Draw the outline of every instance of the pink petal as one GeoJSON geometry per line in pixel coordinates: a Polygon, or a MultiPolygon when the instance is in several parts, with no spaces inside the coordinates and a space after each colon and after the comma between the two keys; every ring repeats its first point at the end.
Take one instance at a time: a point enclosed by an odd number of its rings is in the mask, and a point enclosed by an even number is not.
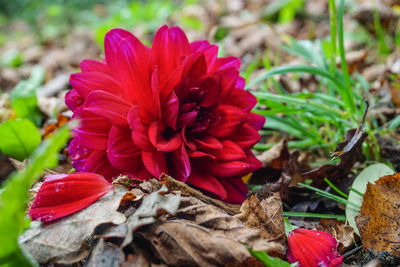
{"type": "Polygon", "coordinates": [[[160,86],[162,87],[165,83],[172,72],[180,65],[182,56],[187,54],[190,48],[189,43],[184,32],[180,28],[176,27],[171,27],[170,29],[165,25],[159,29],[155,35],[153,42],[152,51],[151,50],[153,64],[154,64],[159,68],[160,74],[160,86]]]}
{"type": "Polygon", "coordinates": [[[162,106],[162,113],[163,121],[169,126],[173,129],[176,129],[176,123],[178,115],[179,109],[179,102],[177,97],[173,91],[172,91],[170,95],[166,101],[162,106]]]}
{"type": "Polygon", "coordinates": [[[218,181],[220,181],[222,185],[228,193],[227,197],[224,201],[234,204],[240,204],[246,199],[247,191],[246,185],[244,183],[240,177],[238,178],[222,179],[218,181]]]}
{"type": "Polygon", "coordinates": [[[239,108],[233,106],[227,105],[221,105],[216,109],[215,113],[219,115],[220,119],[213,125],[212,125],[207,129],[207,133],[215,137],[227,137],[233,133],[247,120],[248,116],[246,112],[239,108]]]}
{"type": "Polygon", "coordinates": [[[109,31],[105,36],[104,46],[105,50],[105,56],[107,64],[112,68],[110,69],[114,69],[117,67],[115,66],[116,60],[116,55],[121,41],[126,38],[136,38],[129,32],[125,30],[116,28],[109,31]]]}
{"type": "Polygon", "coordinates": [[[221,70],[233,67],[234,68],[238,71],[241,63],[239,58],[233,57],[225,57],[223,58],[218,58],[216,64],[216,69],[221,70]]]}
{"type": "Polygon", "coordinates": [[[222,184],[214,177],[204,172],[199,171],[197,170],[193,170],[187,181],[187,183],[188,183],[202,189],[212,193],[219,197],[221,200],[225,200],[227,197],[227,192],[222,184]]]}
{"type": "Polygon", "coordinates": [[[144,165],[149,172],[157,178],[159,178],[162,173],[168,173],[167,165],[165,155],[165,153],[159,152],[147,152],[143,151],[142,154],[142,158],[144,165]]]}
{"type": "Polygon", "coordinates": [[[187,153],[184,145],[182,144],[180,148],[176,150],[171,153],[171,159],[173,167],[173,170],[171,174],[174,178],[184,182],[186,181],[191,172],[191,165],[189,157],[187,153]]]}
{"type": "Polygon", "coordinates": [[[201,41],[195,41],[190,43],[190,45],[191,53],[195,53],[200,52],[205,49],[209,47],[210,45],[208,41],[204,40],[199,40],[201,41]]]}
{"type": "Polygon", "coordinates": [[[135,145],[139,148],[145,151],[155,151],[154,147],[150,142],[148,134],[148,126],[142,123],[142,122],[139,115],[139,111],[140,107],[136,106],[133,106],[130,110],[128,114],[128,118],[127,118],[130,126],[132,130],[132,139],[135,145]]]}
{"type": "Polygon", "coordinates": [[[79,139],[75,138],[73,138],[70,143],[68,149],[68,153],[70,157],[72,160],[72,164],[74,168],[78,171],[84,171],[84,166],[86,162],[88,157],[92,154],[92,150],[86,147],[82,144],[81,143],[79,139]]]}
{"type": "Polygon", "coordinates": [[[84,109],[88,111],[92,112],[109,120],[110,123],[120,125],[128,125],[127,118],[128,112],[132,105],[128,102],[121,98],[110,93],[103,91],[96,91],[98,90],[90,92],[85,100],[84,109]]]}
{"type": "Polygon", "coordinates": [[[81,67],[82,72],[99,72],[110,75],[109,69],[106,63],[104,62],[99,61],[95,60],[82,60],[80,64],[80,69],[81,67]]]}
{"type": "Polygon", "coordinates": [[[96,173],[102,175],[109,181],[111,181],[113,177],[115,177],[119,176],[122,172],[114,168],[110,163],[108,159],[107,154],[105,150],[101,150],[103,151],[93,151],[87,159],[83,168],[84,173],[85,172],[91,172],[96,173]]]}
{"type": "Polygon", "coordinates": [[[113,126],[111,130],[108,142],[108,146],[107,155],[110,162],[113,167],[122,171],[133,171],[140,168],[143,164],[141,158],[141,150],[135,146],[131,138],[131,130],[127,127],[122,128],[117,126],[113,126]]]}
{"type": "Polygon", "coordinates": [[[121,95],[121,89],[118,83],[109,75],[97,72],[83,72],[79,73],[71,74],[69,82],[74,89],[81,95],[85,98],[91,92],[95,90],[99,90],[107,92],[116,95],[121,95]]]}
{"type": "Polygon", "coordinates": [[[84,102],[84,98],[74,89],[71,90],[66,93],[65,98],[65,104],[73,111],[75,111],[78,107],[82,106],[84,102]]]}
{"type": "Polygon", "coordinates": [[[87,111],[82,108],[78,108],[75,112],[73,118],[79,118],[79,127],[72,130],[72,135],[78,139],[79,139],[81,144],[89,148],[99,150],[106,149],[108,140],[109,132],[111,128],[111,124],[105,119],[91,112],[87,111]]]}
{"type": "Polygon", "coordinates": [[[166,137],[165,134],[167,127],[165,124],[160,121],[156,121],[151,124],[149,128],[149,132],[148,134],[150,142],[152,143],[155,148],[159,151],[165,152],[169,152],[173,151],[177,149],[181,146],[182,142],[182,139],[179,133],[171,133],[171,136],[166,137]]]}
{"type": "Polygon", "coordinates": [[[124,89],[124,94],[127,98],[127,99],[133,103],[144,105],[151,109],[152,105],[152,94],[150,88],[151,88],[150,55],[149,49],[142,44],[137,38],[126,38],[121,40],[114,63],[115,68],[111,69],[124,89]]]}
{"type": "Polygon", "coordinates": [[[105,180],[102,176],[91,173],[73,173],[69,174],[60,174],[46,176],[29,211],[30,217],[34,220],[40,220],[44,222],[52,221],[74,213],[87,207],[93,203],[112,189],[112,185],[105,180]]]}

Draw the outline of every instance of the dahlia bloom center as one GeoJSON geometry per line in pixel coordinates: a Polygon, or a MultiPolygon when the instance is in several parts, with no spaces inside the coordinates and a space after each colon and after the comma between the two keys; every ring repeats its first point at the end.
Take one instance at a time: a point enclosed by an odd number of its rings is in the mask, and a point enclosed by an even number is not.
{"type": "Polygon", "coordinates": [[[263,117],[250,112],[256,103],[255,97],[244,89],[244,80],[239,74],[240,60],[232,57],[218,58],[218,46],[211,45],[206,41],[189,42],[180,28],[163,26],[157,31],[151,48],[144,45],[130,33],[121,29],[113,29],[105,36],[105,57],[103,61],[85,60],[80,63],[82,72],[71,75],[70,82],[73,88],[66,96],[66,103],[80,122],[80,126],[73,131],[73,138],[68,149],[74,166],[80,172],[94,172],[103,175],[109,180],[123,173],[135,179],[148,179],[166,173],[179,180],[201,189],[222,200],[234,203],[239,203],[244,200],[247,190],[240,177],[260,168],[261,164],[253,155],[251,148],[260,138],[258,131],[264,124],[263,117]]]}

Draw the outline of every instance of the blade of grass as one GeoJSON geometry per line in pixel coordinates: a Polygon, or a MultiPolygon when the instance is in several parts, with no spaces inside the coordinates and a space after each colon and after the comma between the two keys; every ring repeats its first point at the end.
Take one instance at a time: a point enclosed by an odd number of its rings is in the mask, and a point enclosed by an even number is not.
{"type": "Polygon", "coordinates": [[[343,23],[344,7],[344,0],[340,0],[340,3],[338,13],[338,35],[339,47],[339,51],[341,62],[341,66],[344,77],[345,85],[345,91],[346,95],[344,101],[347,106],[350,110],[351,112],[355,112],[356,110],[356,104],[355,106],[353,95],[350,84],[350,76],[349,78],[348,68],[346,60],[344,45],[343,23]]]}
{"type": "Polygon", "coordinates": [[[344,221],[346,220],[346,216],[342,215],[327,214],[315,213],[310,213],[296,212],[292,212],[284,211],[283,214],[284,216],[295,217],[299,217],[316,218],[320,218],[335,219],[339,220],[344,221]]]}
{"type": "Polygon", "coordinates": [[[334,185],[329,179],[325,177],[324,180],[333,190],[342,196],[347,199],[348,197],[348,195],[346,194],[334,185]]]}
{"type": "Polygon", "coordinates": [[[312,186],[301,183],[298,183],[298,185],[300,185],[306,188],[315,192],[319,195],[329,199],[331,199],[339,203],[346,205],[351,205],[359,209],[361,207],[357,205],[351,202],[350,202],[346,199],[332,194],[323,190],[316,188],[312,186]]]}

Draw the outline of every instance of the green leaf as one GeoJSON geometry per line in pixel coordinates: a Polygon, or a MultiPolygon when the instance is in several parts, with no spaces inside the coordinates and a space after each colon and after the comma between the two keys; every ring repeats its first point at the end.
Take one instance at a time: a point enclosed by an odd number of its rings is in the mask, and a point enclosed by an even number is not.
{"type": "Polygon", "coordinates": [[[300,228],[296,226],[291,224],[289,221],[288,217],[284,217],[284,222],[285,230],[286,238],[289,234],[289,233],[295,229],[300,228]]]}
{"type": "Polygon", "coordinates": [[[36,89],[40,86],[43,81],[44,77],[44,71],[43,67],[35,66],[32,71],[31,77],[27,80],[19,82],[14,89],[11,94],[11,103],[14,110],[19,118],[26,118],[30,120],[38,126],[41,124],[42,117],[38,106],[36,93],[36,89]]]}
{"type": "Polygon", "coordinates": [[[10,120],[5,122],[0,125],[0,148],[3,153],[12,157],[20,161],[22,161],[31,155],[32,153],[41,142],[41,136],[38,129],[36,127],[30,120],[26,119],[17,119],[15,120],[10,120]]]}
{"type": "MultiPolygon", "coordinates": [[[[354,191],[351,190],[349,193],[348,201],[356,204],[361,207],[362,203],[363,197],[356,192],[357,191],[364,195],[368,183],[372,183],[378,180],[380,177],[393,174],[395,172],[391,168],[386,165],[381,163],[377,163],[369,166],[359,173],[353,182],[352,187],[351,187],[354,191]]],[[[350,225],[354,228],[355,231],[359,236],[359,232],[354,218],[359,214],[360,209],[350,205],[346,205],[346,217],[350,225]]]]}
{"type": "Polygon", "coordinates": [[[0,201],[0,244],[2,244],[0,251],[0,264],[6,263],[12,266],[25,266],[30,263],[26,260],[24,265],[15,265],[17,255],[20,262],[23,261],[22,253],[18,245],[18,237],[27,227],[27,220],[25,216],[26,204],[29,198],[29,189],[32,183],[41,176],[42,172],[47,168],[51,168],[55,166],[57,162],[53,160],[57,158],[59,150],[65,145],[70,135],[68,127],[62,127],[51,137],[43,142],[35,151],[31,157],[26,169],[22,172],[13,173],[6,181],[1,188],[0,201]]]}
{"type": "Polygon", "coordinates": [[[20,66],[23,62],[22,53],[17,50],[13,49],[6,52],[2,55],[0,64],[1,66],[15,68],[20,66]]]}
{"type": "Polygon", "coordinates": [[[283,260],[279,258],[269,256],[265,251],[255,251],[251,249],[249,249],[249,252],[266,266],[271,267],[286,267],[297,266],[297,264],[293,265],[292,263],[292,265],[286,261],[283,260]]]}

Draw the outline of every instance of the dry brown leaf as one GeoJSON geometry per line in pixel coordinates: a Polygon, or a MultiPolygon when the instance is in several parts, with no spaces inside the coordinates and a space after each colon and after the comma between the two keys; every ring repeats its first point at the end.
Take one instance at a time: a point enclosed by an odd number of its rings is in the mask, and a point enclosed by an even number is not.
{"type": "Polygon", "coordinates": [[[133,241],[134,247],[142,246],[146,243],[147,250],[152,252],[151,258],[160,260],[168,265],[179,266],[217,266],[229,264],[239,264],[251,257],[247,249],[247,246],[256,250],[265,250],[271,255],[276,255],[283,256],[286,248],[277,242],[268,242],[262,239],[258,230],[247,227],[237,218],[212,205],[207,204],[200,200],[193,197],[182,197],[180,207],[175,216],[171,216],[163,221],[137,230],[133,241]]]}
{"type": "Polygon", "coordinates": [[[125,260],[125,256],[121,248],[111,243],[106,242],[102,239],[99,239],[99,242],[95,245],[90,257],[86,265],[84,266],[91,267],[118,267],[125,260]]]}
{"type": "Polygon", "coordinates": [[[336,219],[327,219],[323,218],[325,219],[321,219],[319,225],[316,226],[317,230],[323,231],[329,233],[335,238],[338,240],[338,246],[337,248],[339,253],[342,254],[347,251],[352,247],[354,246],[354,230],[350,225],[346,225],[343,221],[339,221],[336,219]]]}
{"type": "Polygon", "coordinates": [[[364,195],[360,213],[356,218],[357,225],[360,231],[362,244],[365,250],[369,249],[376,252],[380,252],[385,251],[390,252],[393,256],[400,257],[400,215],[399,211],[400,201],[400,174],[397,173],[392,175],[382,177],[374,184],[368,184],[367,189],[364,195]]]}
{"type": "Polygon", "coordinates": [[[260,201],[256,195],[253,195],[246,199],[241,208],[241,213],[235,216],[238,218],[248,227],[255,228],[260,230],[260,236],[264,239],[268,241],[274,241],[284,245],[286,241],[284,223],[283,218],[283,214],[282,203],[280,198],[279,193],[271,193],[269,197],[260,201]]]}
{"type": "Polygon", "coordinates": [[[361,124],[359,128],[355,129],[351,129],[346,132],[345,137],[345,141],[341,142],[337,147],[336,151],[332,153],[332,155],[341,159],[340,163],[336,164],[325,164],[318,168],[308,172],[302,174],[304,181],[309,179],[313,181],[311,185],[317,187],[318,187],[324,184],[324,178],[328,178],[329,180],[333,182],[347,176],[353,166],[357,162],[362,162],[366,159],[362,151],[362,144],[365,139],[367,135],[365,132],[363,124],[361,124]]]}
{"type": "Polygon", "coordinates": [[[139,227],[145,225],[150,224],[156,221],[155,217],[161,213],[159,212],[167,212],[173,215],[178,208],[180,203],[180,195],[164,195],[168,190],[164,185],[161,189],[148,195],[143,197],[141,204],[132,215],[127,218],[126,223],[128,229],[128,233],[125,237],[121,246],[125,246],[132,242],[132,236],[135,230],[139,227]]]}
{"type": "Polygon", "coordinates": [[[122,197],[126,192],[125,187],[117,187],[92,205],[68,217],[55,222],[41,225],[40,227],[28,229],[19,239],[20,246],[32,256],[38,263],[43,264],[53,261],[59,263],[67,264],[76,262],[81,260],[89,254],[90,243],[92,238],[102,226],[123,224],[126,220],[125,215],[117,211],[122,197]]]}
{"type": "Polygon", "coordinates": [[[234,215],[239,213],[240,205],[230,204],[214,198],[209,197],[205,195],[201,192],[197,190],[192,188],[186,184],[182,182],[178,181],[167,175],[162,174],[160,178],[165,184],[169,190],[169,191],[174,192],[174,191],[178,192],[183,195],[188,196],[193,196],[199,199],[208,204],[211,204],[223,210],[229,214],[234,215]]]}

